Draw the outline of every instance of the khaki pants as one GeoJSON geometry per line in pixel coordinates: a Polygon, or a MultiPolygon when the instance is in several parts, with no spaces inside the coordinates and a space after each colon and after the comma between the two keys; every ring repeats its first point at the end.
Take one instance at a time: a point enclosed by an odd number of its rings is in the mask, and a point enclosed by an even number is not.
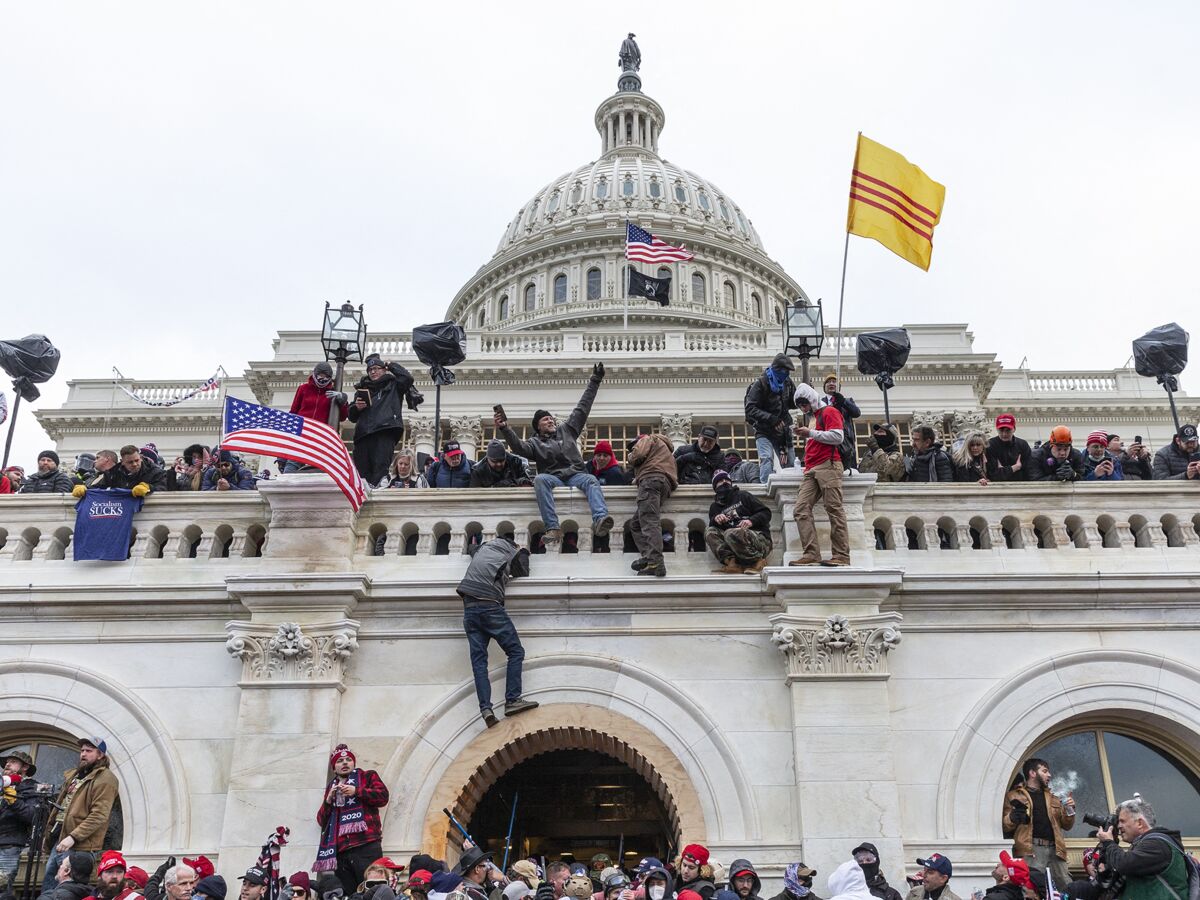
{"type": "Polygon", "coordinates": [[[1034,844],[1032,854],[1024,857],[1024,861],[1030,866],[1049,870],[1057,891],[1063,891],[1071,879],[1067,863],[1057,857],[1055,847],[1051,845],[1034,844]]]}
{"type": "Polygon", "coordinates": [[[663,544],[661,520],[661,506],[671,493],[671,483],[665,475],[649,475],[637,480],[636,512],[630,527],[632,537],[641,557],[657,565],[663,563],[663,544]]]}
{"type": "Polygon", "coordinates": [[[813,508],[818,499],[822,502],[831,525],[832,559],[849,561],[850,555],[848,527],[844,509],[842,487],[843,467],[840,461],[834,459],[805,470],[801,486],[796,499],[794,514],[805,558],[819,559],[821,554],[813,518],[813,508]]]}

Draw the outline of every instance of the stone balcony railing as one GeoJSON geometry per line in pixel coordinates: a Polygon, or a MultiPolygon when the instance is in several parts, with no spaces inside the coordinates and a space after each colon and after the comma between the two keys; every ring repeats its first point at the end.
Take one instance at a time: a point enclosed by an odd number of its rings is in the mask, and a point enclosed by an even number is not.
{"type": "MultiPolygon", "coordinates": [[[[925,568],[948,565],[978,572],[1036,566],[1096,570],[1103,559],[1127,571],[1169,567],[1200,572],[1200,488],[1187,481],[1064,485],[1045,483],[979,486],[971,484],[876,484],[873,476],[858,476],[845,481],[845,500],[854,564],[862,567],[925,568]]],[[[242,494],[170,493],[151,496],[137,516],[130,555],[136,563],[159,561],[187,566],[230,561],[267,566],[302,559],[328,566],[383,566],[396,573],[461,556],[470,543],[509,533],[520,543],[536,545],[542,526],[532,489],[375,491],[356,517],[323,475],[286,477],[262,484],[259,492],[242,494]]],[[[634,487],[606,489],[605,496],[617,526],[606,541],[593,538],[589,511],[581,492],[557,490],[557,509],[568,540],[544,557],[570,578],[627,576],[632,547],[623,532],[636,511],[634,487]]],[[[70,496],[11,496],[0,499],[0,565],[70,564],[75,514],[70,496]]],[[[671,573],[705,575],[713,562],[701,541],[712,493],[704,486],[683,486],[663,507],[664,530],[672,540],[671,573]]],[[[801,473],[790,469],[773,477],[769,486],[748,486],[773,508],[774,564],[796,557],[799,551],[792,511],[801,473]]],[[[823,546],[828,547],[827,524],[819,511],[818,522],[823,546]]]]}

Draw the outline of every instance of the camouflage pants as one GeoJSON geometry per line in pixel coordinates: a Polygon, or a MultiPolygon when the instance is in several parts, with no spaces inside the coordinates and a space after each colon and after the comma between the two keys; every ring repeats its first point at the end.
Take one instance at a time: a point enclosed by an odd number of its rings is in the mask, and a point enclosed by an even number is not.
{"type": "Polygon", "coordinates": [[[724,530],[710,525],[705,532],[705,541],[708,547],[720,562],[724,563],[734,557],[740,562],[748,564],[753,563],[768,556],[772,550],[772,542],[768,536],[749,528],[732,528],[724,530]]]}

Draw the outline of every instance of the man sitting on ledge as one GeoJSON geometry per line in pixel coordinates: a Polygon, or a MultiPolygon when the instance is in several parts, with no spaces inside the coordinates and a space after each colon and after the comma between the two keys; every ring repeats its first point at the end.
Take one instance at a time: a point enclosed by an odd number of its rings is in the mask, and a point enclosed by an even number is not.
{"type": "Polygon", "coordinates": [[[564,424],[557,424],[554,416],[545,410],[536,410],[532,423],[535,433],[530,440],[524,442],[510,427],[502,412],[498,409],[493,416],[495,424],[512,451],[536,463],[539,472],[534,481],[535,494],[545,529],[544,539],[547,546],[561,544],[562,534],[552,493],[554,487],[573,487],[585,492],[592,517],[594,537],[603,537],[609,534],[613,526],[613,519],[608,513],[601,486],[595,475],[588,474],[578,446],[578,439],[584,428],[599,386],[605,375],[604,365],[598,361],[577,406],[564,424]]]}

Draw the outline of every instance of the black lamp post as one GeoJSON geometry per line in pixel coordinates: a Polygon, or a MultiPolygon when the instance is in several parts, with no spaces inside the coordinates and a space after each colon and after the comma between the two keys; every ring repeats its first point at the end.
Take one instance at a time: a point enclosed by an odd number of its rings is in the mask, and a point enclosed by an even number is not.
{"type": "MultiPolygon", "coordinates": [[[[327,361],[335,364],[334,390],[342,391],[345,364],[350,361],[362,362],[366,349],[366,326],[361,304],[356,310],[347,300],[340,308],[332,308],[326,301],[321,340],[327,361]]],[[[329,425],[337,431],[339,427],[338,404],[331,404],[329,425]]]]}
{"type": "Polygon", "coordinates": [[[809,304],[802,299],[797,299],[793,305],[787,307],[783,325],[785,352],[800,359],[802,364],[802,380],[807,384],[809,379],[809,359],[814,356],[819,358],[824,338],[822,306],[820,298],[815,305],[809,304]]]}

